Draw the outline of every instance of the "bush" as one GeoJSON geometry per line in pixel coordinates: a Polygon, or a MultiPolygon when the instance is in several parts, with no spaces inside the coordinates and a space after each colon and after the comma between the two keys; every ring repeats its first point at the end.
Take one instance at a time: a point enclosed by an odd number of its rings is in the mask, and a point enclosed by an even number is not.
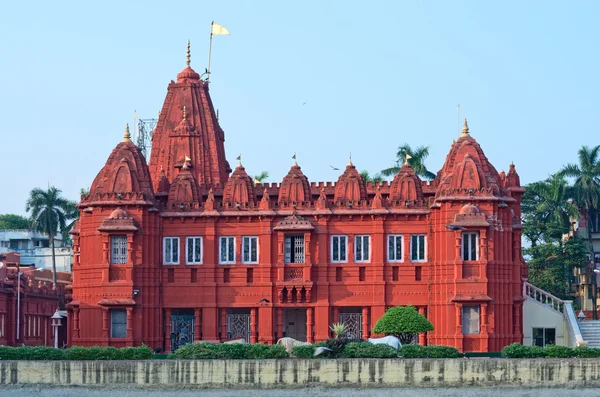
{"type": "Polygon", "coordinates": [[[378,334],[393,335],[398,337],[403,345],[408,344],[412,341],[417,334],[434,330],[432,324],[412,306],[398,306],[389,309],[377,322],[372,332],[378,334]]]}
{"type": "Polygon", "coordinates": [[[454,347],[448,346],[442,346],[432,345],[430,346],[426,346],[425,349],[427,353],[427,358],[458,358],[462,356],[458,349],[454,347]]]}
{"type": "Polygon", "coordinates": [[[591,348],[587,346],[579,346],[574,349],[573,350],[574,356],[578,358],[595,358],[600,357],[600,348],[591,348]]]}
{"type": "Polygon", "coordinates": [[[543,348],[536,346],[524,346],[518,343],[514,343],[503,348],[501,352],[502,357],[507,358],[534,358],[545,357],[546,353],[543,348]]]}
{"type": "Polygon", "coordinates": [[[398,356],[402,358],[427,358],[427,350],[425,346],[419,345],[413,345],[409,344],[407,345],[403,345],[398,351],[398,356]]]}
{"type": "Polygon", "coordinates": [[[569,358],[574,357],[575,354],[574,349],[566,346],[549,345],[544,348],[545,355],[548,357],[569,358]]]}
{"type": "Polygon", "coordinates": [[[314,357],[314,353],[315,349],[319,347],[326,346],[326,342],[320,342],[315,344],[310,345],[298,346],[294,346],[292,351],[292,355],[297,358],[311,359],[314,358],[327,358],[331,356],[329,354],[325,354],[314,357]]]}
{"type": "Polygon", "coordinates": [[[75,346],[65,350],[44,346],[34,346],[14,347],[0,346],[0,360],[140,360],[152,358],[152,350],[147,346],[143,345],[139,347],[133,347],[118,349],[114,347],[101,347],[97,346],[91,347],[81,347],[75,346]]]}
{"type": "Polygon", "coordinates": [[[346,344],[339,357],[350,358],[395,358],[398,354],[397,350],[391,346],[384,344],[373,344],[369,342],[354,342],[346,344]]]}
{"type": "Polygon", "coordinates": [[[171,355],[170,358],[181,359],[266,359],[289,358],[289,355],[283,346],[277,345],[251,344],[216,344],[201,342],[200,343],[188,344],[179,348],[176,352],[171,355]]]}

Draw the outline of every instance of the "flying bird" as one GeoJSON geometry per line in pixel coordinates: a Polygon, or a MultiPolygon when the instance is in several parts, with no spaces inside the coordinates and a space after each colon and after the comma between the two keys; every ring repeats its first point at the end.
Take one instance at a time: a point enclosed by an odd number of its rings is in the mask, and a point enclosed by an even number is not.
{"type": "Polygon", "coordinates": [[[329,166],[333,169],[331,170],[338,170],[340,169],[331,165],[329,166]]]}
{"type": "Polygon", "coordinates": [[[308,102],[305,102],[301,105],[304,105],[308,102]]]}

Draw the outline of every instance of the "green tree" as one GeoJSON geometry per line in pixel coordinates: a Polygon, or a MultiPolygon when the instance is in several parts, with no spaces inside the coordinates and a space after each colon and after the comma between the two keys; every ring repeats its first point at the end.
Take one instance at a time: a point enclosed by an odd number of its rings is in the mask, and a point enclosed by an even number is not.
{"type": "Polygon", "coordinates": [[[253,177],[253,182],[256,183],[254,184],[264,182],[262,181],[268,178],[269,178],[269,173],[266,171],[262,171],[261,173],[253,177]]]}
{"type": "MultiPolygon", "coordinates": [[[[573,197],[577,206],[584,215],[588,216],[597,212],[599,208],[600,198],[600,145],[591,148],[584,145],[578,152],[579,164],[569,163],[560,171],[561,175],[574,178],[573,189],[573,197]]],[[[597,289],[595,281],[596,277],[594,272],[595,266],[594,260],[595,256],[590,225],[588,223],[587,232],[587,238],[590,254],[590,259],[586,268],[586,279],[590,281],[593,294],[592,299],[593,320],[597,320],[597,289]]]]}
{"type": "Polygon", "coordinates": [[[578,208],[569,200],[571,196],[571,190],[567,182],[563,176],[559,174],[554,174],[545,180],[532,183],[526,186],[522,202],[522,215],[524,227],[523,233],[530,242],[532,246],[536,246],[539,242],[560,242],[563,236],[569,232],[571,228],[571,219],[577,218],[578,214],[578,208]]]}
{"type": "Polygon", "coordinates": [[[408,162],[418,176],[424,179],[433,180],[436,175],[427,169],[424,163],[429,154],[429,146],[419,146],[414,149],[408,144],[406,143],[398,147],[396,155],[395,165],[389,168],[382,170],[381,174],[385,176],[391,176],[395,175],[406,161],[407,155],[409,156],[408,162]]]}
{"type": "Polygon", "coordinates": [[[0,229],[28,229],[30,225],[28,219],[22,216],[14,214],[0,214],[0,229]]]}
{"type": "Polygon", "coordinates": [[[524,250],[524,255],[527,260],[529,272],[529,282],[559,298],[564,299],[569,299],[571,295],[570,285],[573,280],[573,269],[586,266],[588,261],[586,244],[584,240],[574,238],[568,240],[561,244],[550,242],[545,242],[524,250]]]}
{"type": "Polygon", "coordinates": [[[389,309],[377,322],[373,329],[373,333],[397,336],[402,344],[410,344],[418,333],[430,331],[434,329],[431,323],[412,306],[398,306],[389,309]]]}
{"type": "Polygon", "coordinates": [[[71,216],[74,203],[62,197],[61,190],[54,187],[50,187],[46,190],[36,188],[32,190],[26,203],[26,211],[30,213],[30,219],[31,223],[35,229],[48,235],[50,240],[52,251],[53,283],[56,287],[55,238],[60,232],[66,229],[66,225],[71,216]]]}
{"type": "Polygon", "coordinates": [[[375,182],[381,182],[385,179],[383,177],[380,173],[374,174],[376,175],[371,176],[367,170],[364,170],[360,172],[360,174],[362,178],[365,183],[370,182],[374,183],[375,182]]]}

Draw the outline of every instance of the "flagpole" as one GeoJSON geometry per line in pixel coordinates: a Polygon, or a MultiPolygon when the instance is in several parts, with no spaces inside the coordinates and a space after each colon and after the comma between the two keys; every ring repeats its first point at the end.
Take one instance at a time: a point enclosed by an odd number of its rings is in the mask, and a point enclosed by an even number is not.
{"type": "Polygon", "coordinates": [[[211,27],[209,45],[208,63],[207,72],[207,81],[209,81],[210,77],[210,71],[211,57],[212,47],[213,27],[214,21],[211,22],[211,27]]]}

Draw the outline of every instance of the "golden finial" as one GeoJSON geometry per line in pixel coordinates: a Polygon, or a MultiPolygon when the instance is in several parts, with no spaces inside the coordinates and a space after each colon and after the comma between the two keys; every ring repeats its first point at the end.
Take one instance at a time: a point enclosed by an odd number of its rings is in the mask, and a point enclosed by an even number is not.
{"type": "Polygon", "coordinates": [[[469,135],[469,128],[467,123],[467,119],[465,117],[464,122],[464,124],[462,129],[462,133],[461,137],[465,137],[469,135]]]}
{"type": "Polygon", "coordinates": [[[187,48],[186,63],[187,67],[190,67],[191,59],[190,42],[190,40],[188,40],[187,43],[187,48]]]}
{"type": "Polygon", "coordinates": [[[126,126],[126,130],[125,130],[123,142],[130,141],[131,139],[130,131],[129,130],[129,126],[127,122],[126,126]]]}
{"type": "Polygon", "coordinates": [[[350,151],[349,157],[349,161],[348,166],[353,166],[352,160],[352,156],[350,151]]]}
{"type": "Polygon", "coordinates": [[[296,166],[298,166],[296,159],[297,158],[296,156],[296,152],[294,152],[294,155],[292,157],[294,161],[293,165],[296,166]]]}
{"type": "Polygon", "coordinates": [[[409,165],[409,160],[413,157],[408,153],[406,153],[405,158],[404,166],[405,165],[409,165]]]}
{"type": "Polygon", "coordinates": [[[242,159],[242,155],[241,152],[237,158],[236,158],[238,161],[238,167],[241,167],[242,166],[241,157],[242,159]]]}
{"type": "Polygon", "coordinates": [[[187,114],[186,107],[184,104],[183,109],[183,120],[187,120],[187,114]]]}

